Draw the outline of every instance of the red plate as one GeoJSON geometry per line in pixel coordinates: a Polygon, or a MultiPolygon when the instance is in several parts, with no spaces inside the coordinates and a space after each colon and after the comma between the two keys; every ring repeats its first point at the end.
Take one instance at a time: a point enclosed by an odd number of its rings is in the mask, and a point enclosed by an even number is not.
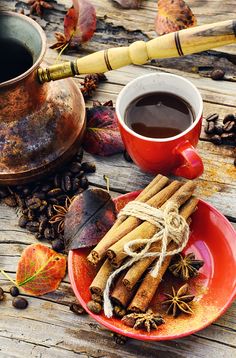
{"type": "MultiPolygon", "coordinates": [[[[193,302],[194,315],[181,315],[177,318],[172,318],[172,316],[164,316],[165,323],[149,333],[131,328],[126,326],[119,320],[115,318],[109,319],[102,314],[96,315],[88,310],[86,304],[91,298],[89,291],[89,287],[95,275],[95,269],[94,271],[85,259],[90,250],[86,249],[82,249],[70,251],[68,261],[69,276],[73,290],[80,303],[89,314],[97,321],[114,332],[140,340],[165,340],[176,339],[193,333],[206,327],[222,315],[232,302],[236,295],[236,232],[227,219],[218,211],[213,207],[200,199],[197,211],[192,215],[191,234],[188,244],[184,251],[185,253],[194,252],[197,258],[204,260],[205,264],[200,270],[198,277],[190,280],[191,292],[196,293],[196,302],[193,302]]],[[[168,276],[168,283],[165,281],[160,285],[159,290],[152,301],[152,305],[158,307],[158,301],[163,300],[163,292],[169,292],[173,283],[168,276]]],[[[119,211],[128,201],[135,199],[138,194],[138,192],[134,192],[119,197],[114,200],[119,211]]],[[[180,286],[181,284],[175,280],[174,286],[180,286]]]]}

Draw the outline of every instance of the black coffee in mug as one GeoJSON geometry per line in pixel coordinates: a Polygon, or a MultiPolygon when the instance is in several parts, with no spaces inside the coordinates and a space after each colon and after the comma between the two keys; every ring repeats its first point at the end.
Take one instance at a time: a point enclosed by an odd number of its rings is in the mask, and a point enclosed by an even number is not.
{"type": "Polygon", "coordinates": [[[174,94],[165,92],[151,92],[143,95],[133,100],[126,109],[125,116],[125,123],[135,132],[145,137],[158,138],[167,138],[175,136],[186,130],[194,121],[193,111],[190,105],[180,97],[174,94]]]}

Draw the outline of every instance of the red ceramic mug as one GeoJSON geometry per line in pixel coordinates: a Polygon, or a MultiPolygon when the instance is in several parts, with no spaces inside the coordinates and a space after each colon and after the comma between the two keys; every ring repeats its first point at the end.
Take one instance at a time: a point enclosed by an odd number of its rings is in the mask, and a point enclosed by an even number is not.
{"type": "Polygon", "coordinates": [[[117,98],[116,109],[121,136],[127,151],[133,160],[143,171],[153,173],[172,174],[190,179],[200,176],[203,172],[203,164],[201,159],[195,149],[199,139],[202,122],[203,102],[200,94],[197,88],[189,81],[182,77],[176,75],[163,73],[153,73],[136,78],[130,82],[122,89],[117,98]],[[145,94],[158,91],[165,92],[177,95],[186,101],[192,108],[194,117],[194,121],[186,130],[175,136],[167,138],[150,138],[138,134],[128,127],[124,120],[127,107],[134,99],[145,94]]]}

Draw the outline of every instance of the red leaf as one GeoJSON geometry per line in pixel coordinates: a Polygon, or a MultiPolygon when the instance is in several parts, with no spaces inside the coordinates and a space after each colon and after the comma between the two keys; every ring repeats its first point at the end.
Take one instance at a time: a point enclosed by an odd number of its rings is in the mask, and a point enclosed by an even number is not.
{"type": "Polygon", "coordinates": [[[65,274],[66,268],[66,260],[65,256],[61,255],[44,245],[40,244],[34,244],[29,246],[24,250],[18,263],[17,271],[16,276],[16,281],[17,285],[21,287],[23,291],[27,293],[35,296],[40,295],[56,290],[61,281],[65,274]]]}
{"type": "Polygon", "coordinates": [[[126,8],[131,8],[135,9],[140,7],[141,4],[141,0],[113,0],[118,3],[119,3],[121,7],[126,8]]]}
{"type": "Polygon", "coordinates": [[[114,108],[105,106],[98,106],[88,109],[87,110],[87,128],[83,142],[83,146],[86,151],[92,154],[95,154],[103,156],[107,156],[122,152],[124,148],[118,128],[117,118],[115,112],[114,108]]]}
{"type": "Polygon", "coordinates": [[[75,44],[80,44],[88,41],[93,35],[96,29],[96,12],[94,6],[87,0],[73,0],[73,7],[69,9],[64,19],[64,31],[67,41],[71,41],[75,44]]]}
{"type": "Polygon", "coordinates": [[[116,219],[116,212],[115,205],[107,191],[100,189],[89,189],[78,195],[73,201],[65,218],[65,226],[64,233],[66,249],[68,250],[92,246],[97,244],[114,223],[116,219]]]}
{"type": "Polygon", "coordinates": [[[155,28],[158,35],[161,35],[172,32],[187,28],[192,27],[197,25],[197,21],[194,15],[188,5],[182,0],[158,0],[158,13],[155,22],[155,28]]]}

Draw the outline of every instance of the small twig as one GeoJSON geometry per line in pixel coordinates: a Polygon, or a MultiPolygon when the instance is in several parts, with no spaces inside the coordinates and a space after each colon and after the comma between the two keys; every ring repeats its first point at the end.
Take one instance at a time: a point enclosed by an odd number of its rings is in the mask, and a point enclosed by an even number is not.
{"type": "Polygon", "coordinates": [[[4,270],[0,269],[0,273],[4,276],[16,286],[18,285],[16,283],[4,270]]]}

